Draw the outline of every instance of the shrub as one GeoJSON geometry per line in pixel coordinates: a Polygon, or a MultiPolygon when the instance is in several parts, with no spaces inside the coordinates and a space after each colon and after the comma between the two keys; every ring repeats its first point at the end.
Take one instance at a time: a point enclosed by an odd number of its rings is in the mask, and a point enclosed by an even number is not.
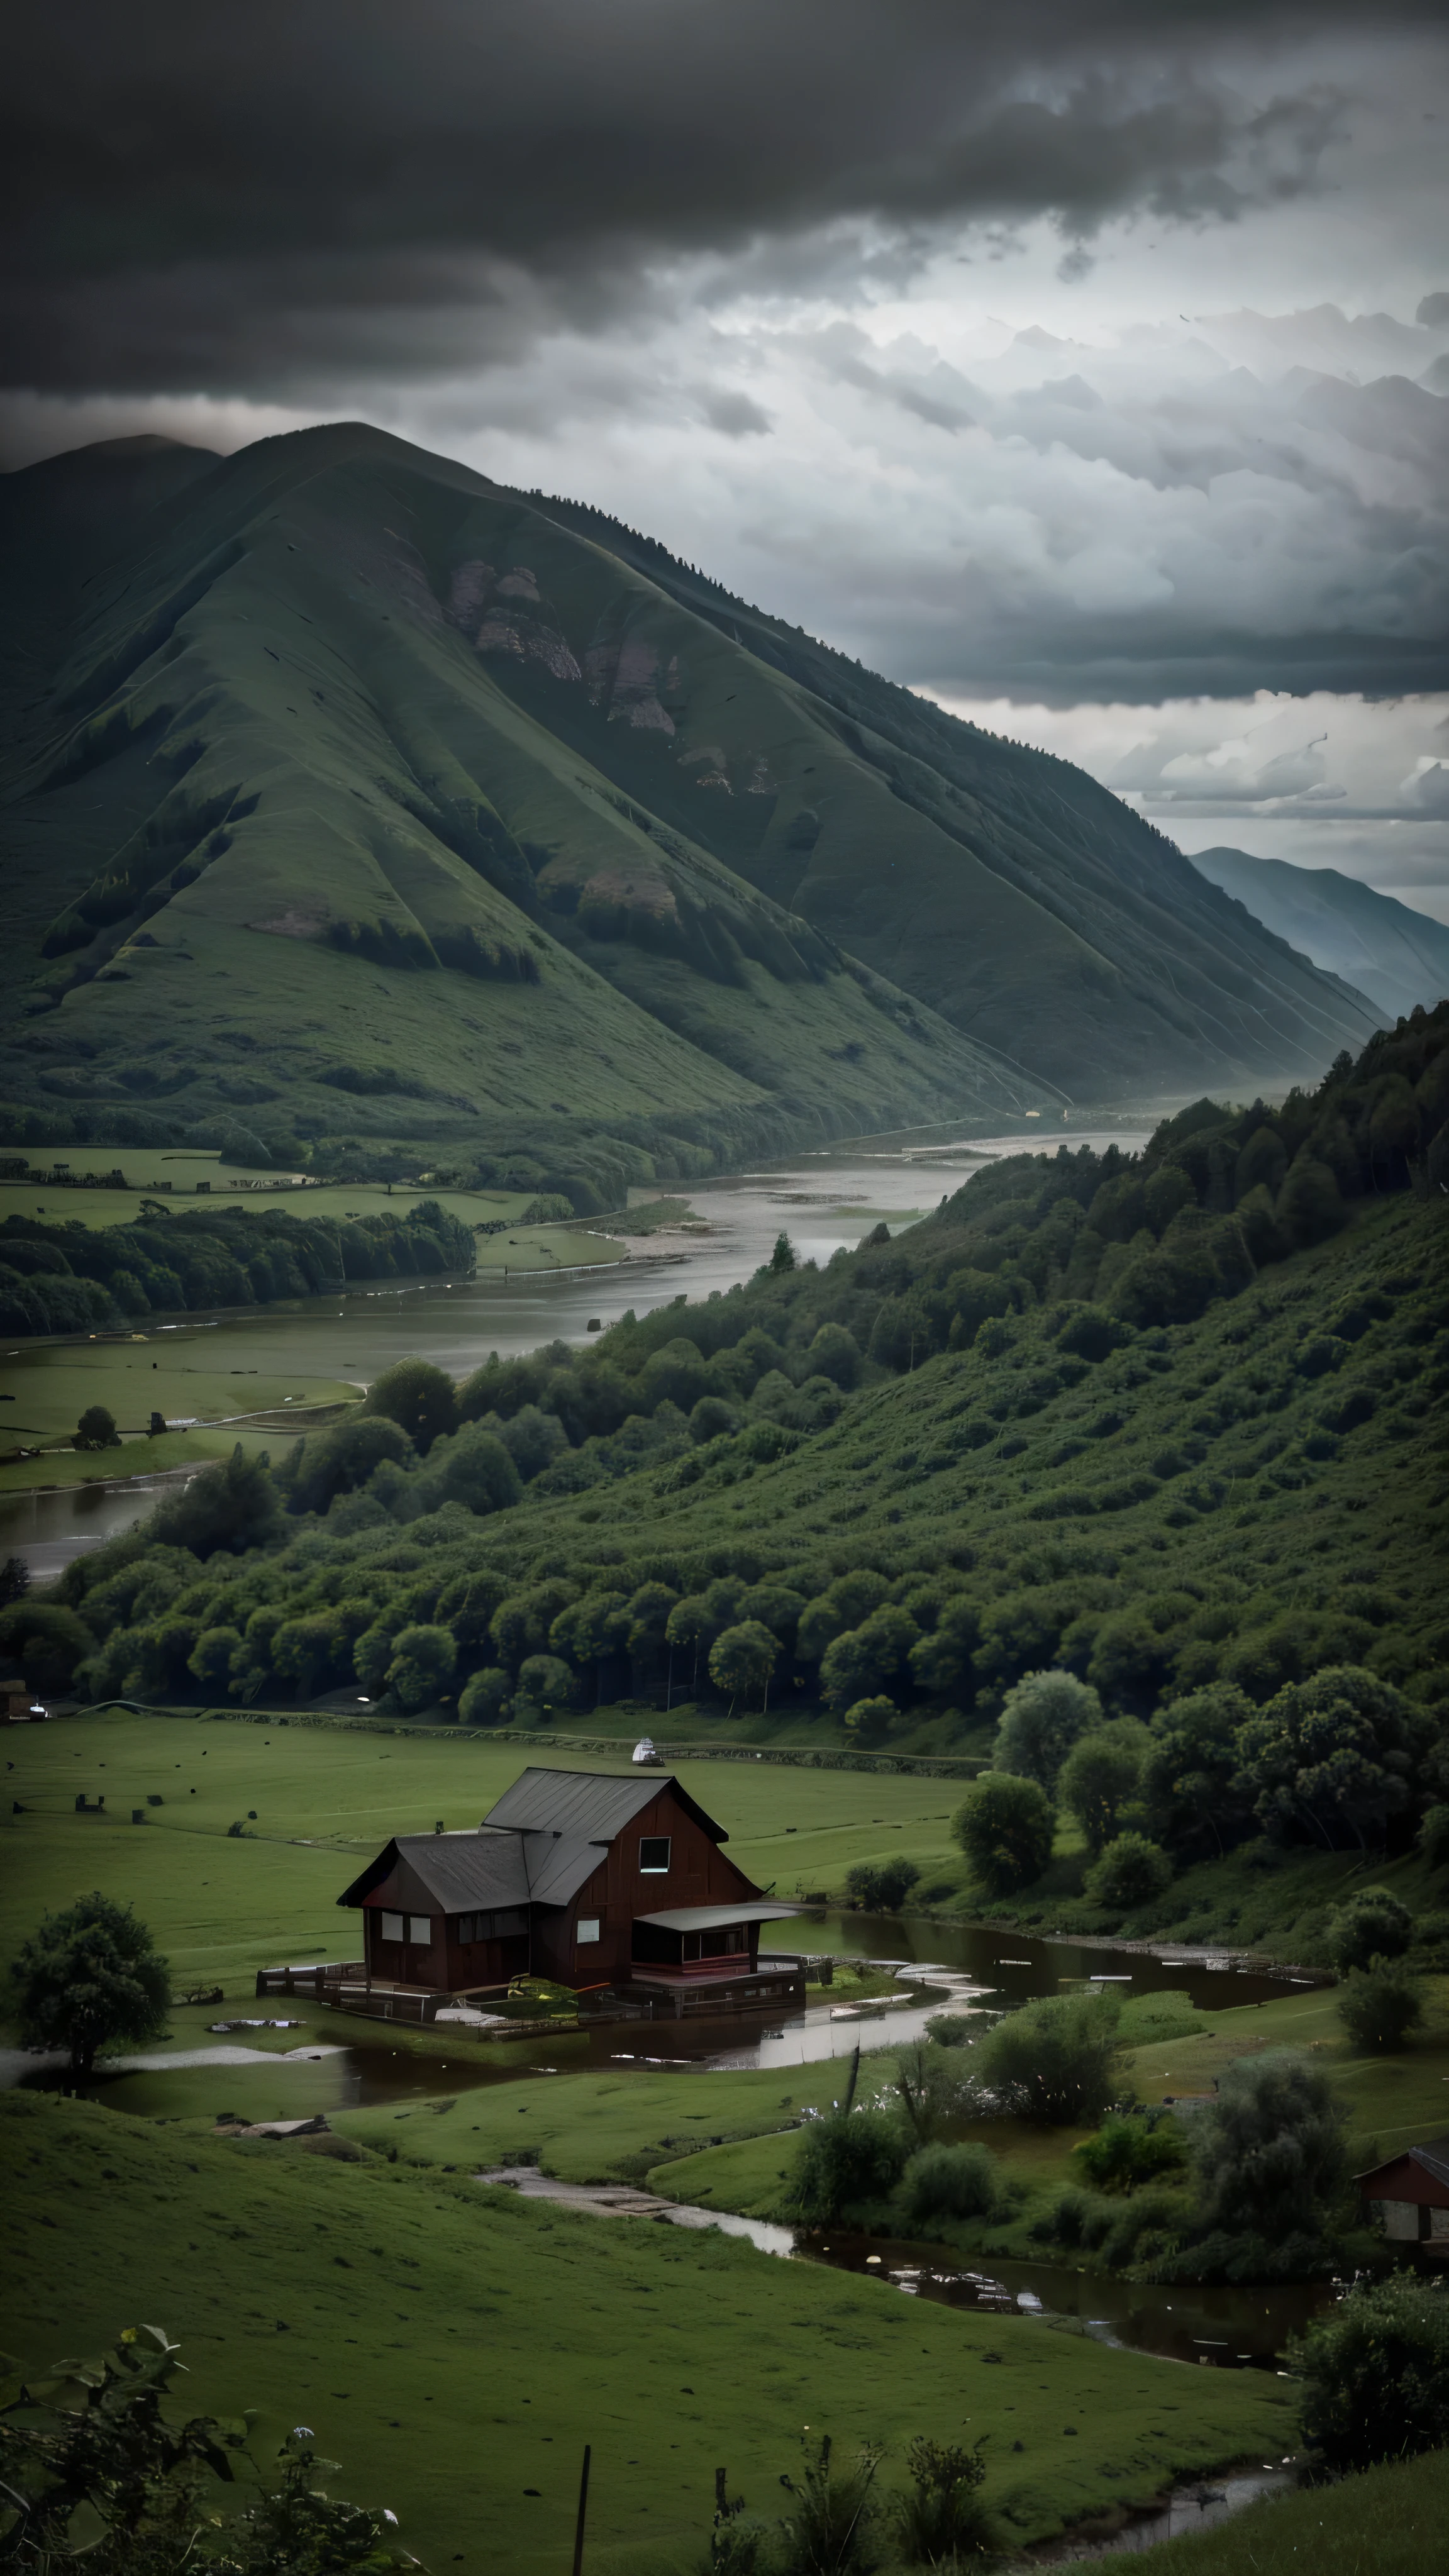
{"type": "Polygon", "coordinates": [[[387,1685],[407,1712],[419,1710],[436,1700],[452,1675],[457,1654],[451,1630],[438,1625],[416,1624],[402,1628],[392,1640],[393,1650],[386,1672],[387,1685]]]}
{"type": "Polygon", "coordinates": [[[994,1769],[1030,1778],[1052,1795],[1065,1759],[1078,1738],[1101,1723],[1103,1712],[1098,1692],[1066,1670],[1054,1669],[1028,1672],[1007,1693],[992,1757],[994,1769]]]}
{"type": "Polygon", "coordinates": [[[1243,2278],[1279,2278],[1309,2273],[1318,2265],[1346,2176],[1341,2114],[1326,2075],[1292,2052],[1280,2051],[1230,2066],[1219,2080],[1218,2098],[1194,2117],[1191,2146],[1198,2184],[1199,2233],[1216,2240],[1207,2266],[1243,2278]],[[1241,2250],[1241,2264],[1234,2263],[1233,2244],[1241,2250]]]}
{"type": "Polygon", "coordinates": [[[880,2454],[864,2446],[849,2467],[841,2469],[833,2465],[831,2439],[827,2434],[816,2448],[803,2439],[804,2465],[799,2481],[784,2475],[780,2481],[792,2498],[791,2512],[784,2526],[785,2545],[777,2576],[871,2576],[883,2558],[878,2504],[873,2489],[880,2454]]]}
{"type": "Polygon", "coordinates": [[[243,1646],[240,1633],[235,1627],[223,1625],[203,1630],[188,1659],[188,1669],[205,1690],[225,1690],[231,1673],[233,1659],[243,1646]]]}
{"type": "Polygon", "coordinates": [[[1112,1840],[1086,1875],[1083,1887],[1093,1902],[1117,1910],[1150,1902],[1164,1892],[1172,1880],[1172,1862],[1159,1846],[1138,1832],[1128,1831],[1112,1840]]]}
{"type": "Polygon", "coordinates": [[[97,1404],[87,1408],[80,1417],[71,1445],[76,1451],[93,1452],[121,1446],[121,1442],[114,1417],[105,1406],[97,1404]]]}
{"type": "Polygon", "coordinates": [[[784,2198],[792,2213],[808,2227],[833,2223],[850,2204],[887,2199],[901,2177],[908,2146],[896,2122],[880,2111],[863,2107],[833,2111],[807,2124],[784,2198]]]}
{"type": "Polygon", "coordinates": [[[1389,1960],[1400,1957],[1412,1944],[1413,1917],[1397,1898],[1381,1887],[1360,1890],[1333,1914],[1328,1928],[1327,1945],[1329,1959],[1341,1975],[1368,1968],[1375,1959],[1389,1960]]]}
{"type": "Polygon", "coordinates": [[[1449,1863],[1449,1804],[1436,1804],[1427,1810],[1420,1825],[1417,1838],[1418,1847],[1429,1866],[1437,1870],[1449,1863]]]}
{"type": "Polygon", "coordinates": [[[858,1700],[846,1710],[843,1723],[851,1742],[867,1745],[879,1743],[901,1722],[901,1712],[896,1703],[883,1693],[858,1700]]]}
{"type": "Polygon", "coordinates": [[[1385,2052],[1401,2048],[1408,2033],[1424,2019],[1423,1981],[1403,1959],[1374,1958],[1366,1968],[1352,1968],[1335,2004],[1338,2015],[1356,2047],[1385,2052]]]}
{"type": "Polygon", "coordinates": [[[55,1693],[65,1688],[80,1665],[96,1653],[96,1640],[87,1624],[74,1612],[57,1603],[22,1597],[0,1613],[0,1653],[18,1659],[27,1687],[39,1693],[55,1693]]]}
{"type": "Polygon", "coordinates": [[[1303,2335],[1288,2339],[1288,2360],[1304,2385],[1299,2415],[1304,2441],[1325,2467],[1342,2475],[1449,2444],[1449,2289],[1401,2274],[1349,2292],[1330,2316],[1314,2321],[1303,2335]]]}
{"type": "Polygon", "coordinates": [[[938,2045],[949,2048],[959,2048],[974,2042],[979,2025],[974,2014],[942,2012],[932,2016],[926,2026],[928,2039],[938,2045]]]}
{"type": "Polygon", "coordinates": [[[503,1667],[491,1666],[474,1673],[463,1689],[458,1702],[458,1714],[463,1723],[473,1725],[494,1725],[502,1723],[511,1702],[512,1682],[503,1667]]]}
{"type": "Polygon", "coordinates": [[[979,2441],[969,2449],[956,2445],[939,2445],[920,2435],[913,2440],[908,2456],[912,2488],[897,2504],[897,2528],[901,2555],[907,2564],[941,2568],[957,2566],[962,2558],[991,2551],[994,2535],[978,2492],[986,2474],[979,2441]]]}
{"type": "Polygon", "coordinates": [[[1104,2120],[1097,2133],[1074,2149],[1074,2160],[1096,2191],[1130,2194],[1139,2186],[1181,2169],[1188,2161],[1187,2145],[1179,2124],[1170,2116],[1140,2117],[1113,2115],[1104,2120]]]}
{"type": "Polygon", "coordinates": [[[1051,1857],[1055,1819],[1047,1795],[1035,1780],[989,1772],[974,1782],[952,1819],[951,1829],[988,1897],[1008,1896],[1040,1877],[1051,1857]]]}
{"type": "Polygon", "coordinates": [[[1099,1995],[1043,1998],[1005,2016],[979,2049],[978,2075],[1003,2109],[1041,2126],[1064,2126],[1099,2117],[1113,2096],[1119,2043],[1116,2000],[1099,1995]]]}
{"type": "Polygon", "coordinates": [[[906,2164],[900,2187],[901,2203],[908,2217],[916,2222],[946,2217],[964,2219],[989,2216],[1000,2198],[1000,2176],[997,2161],[985,2145],[933,2143],[920,2148],[906,2164]]]}
{"type": "Polygon", "coordinates": [[[897,1913],[921,1876],[918,1865],[904,1858],[893,1858],[879,1864],[857,1863],[847,1873],[846,1892],[849,1903],[871,1913],[897,1913]]]}

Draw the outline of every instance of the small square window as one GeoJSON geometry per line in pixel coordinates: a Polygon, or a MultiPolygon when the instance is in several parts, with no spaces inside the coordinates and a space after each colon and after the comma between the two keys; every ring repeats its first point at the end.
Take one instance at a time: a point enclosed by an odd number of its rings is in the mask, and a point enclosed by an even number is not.
{"type": "Polygon", "coordinates": [[[431,1918],[413,1915],[408,1918],[408,1937],[411,1944],[419,1946],[431,1946],[432,1936],[431,1918]]]}
{"type": "Polygon", "coordinates": [[[639,1866],[642,1874],[667,1874],[670,1867],[671,1840],[668,1836],[642,1837],[639,1848],[639,1866]]]}
{"type": "Polygon", "coordinates": [[[579,1918],[576,1925],[576,1944],[581,1945],[597,1943],[601,1936],[601,1918],[579,1918]]]}
{"type": "Polygon", "coordinates": [[[384,1911],[381,1915],[381,1937],[384,1941],[401,1942],[406,1938],[405,1919],[402,1914],[384,1911]]]}

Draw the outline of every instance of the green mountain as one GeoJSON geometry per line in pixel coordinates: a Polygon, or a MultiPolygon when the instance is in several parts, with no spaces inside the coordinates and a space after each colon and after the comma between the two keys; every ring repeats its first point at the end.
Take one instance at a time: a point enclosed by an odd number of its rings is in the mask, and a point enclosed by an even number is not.
{"type": "Polygon", "coordinates": [[[1372,1025],[1355,999],[1242,914],[1148,826],[1075,769],[982,734],[738,602],[613,522],[501,487],[368,428],[341,425],[262,442],[224,461],[153,439],[86,449],[7,478],[0,506],[12,579],[0,674],[0,769],[14,1002],[0,1072],[11,1139],[162,1142],[193,1132],[345,1169],[417,1157],[572,1188],[581,1203],[820,1134],[1045,1106],[1055,1098],[1313,1074],[1372,1025]]]}
{"type": "Polygon", "coordinates": [[[1191,864],[1279,937],[1310,958],[1314,964],[1354,986],[1391,1023],[1420,1005],[1430,1009],[1449,993],[1449,927],[1331,868],[1304,868],[1278,860],[1262,860],[1226,845],[1194,854],[1191,864]]]}

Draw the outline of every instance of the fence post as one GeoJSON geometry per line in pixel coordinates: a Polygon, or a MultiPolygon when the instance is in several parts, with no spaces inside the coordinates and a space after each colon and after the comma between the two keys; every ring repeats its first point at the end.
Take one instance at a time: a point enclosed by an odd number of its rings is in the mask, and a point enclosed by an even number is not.
{"type": "Polygon", "coordinates": [[[582,2569],[591,2455],[591,2446],[586,2444],[583,2452],[572,2569],[572,2576],[581,2576],[582,2569]]]}

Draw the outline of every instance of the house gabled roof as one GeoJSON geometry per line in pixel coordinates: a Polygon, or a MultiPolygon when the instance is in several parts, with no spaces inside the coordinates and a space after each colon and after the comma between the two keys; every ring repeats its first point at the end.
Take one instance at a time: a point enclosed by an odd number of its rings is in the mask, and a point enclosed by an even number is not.
{"type": "Polygon", "coordinates": [[[482,1827],[474,1831],[395,1837],[336,1901],[342,1907],[360,1907],[403,1861],[443,1912],[511,1907],[528,1903],[530,1894],[523,1839],[513,1832],[492,1832],[482,1827]]]}
{"type": "Polygon", "coordinates": [[[1434,2181],[1449,2189],[1449,2132],[1432,2140],[1409,2147],[1353,2178],[1360,2184],[1368,2183],[1377,2176],[1404,2162],[1418,2163],[1434,2181]]]}
{"type": "Polygon", "coordinates": [[[726,1831],[701,1808],[673,1774],[655,1772],[642,1776],[556,1770],[533,1765],[524,1770],[484,1819],[485,1826],[545,1831],[590,1842],[611,1843],[622,1829],[666,1788],[717,1845],[729,1840],[726,1831]]]}

